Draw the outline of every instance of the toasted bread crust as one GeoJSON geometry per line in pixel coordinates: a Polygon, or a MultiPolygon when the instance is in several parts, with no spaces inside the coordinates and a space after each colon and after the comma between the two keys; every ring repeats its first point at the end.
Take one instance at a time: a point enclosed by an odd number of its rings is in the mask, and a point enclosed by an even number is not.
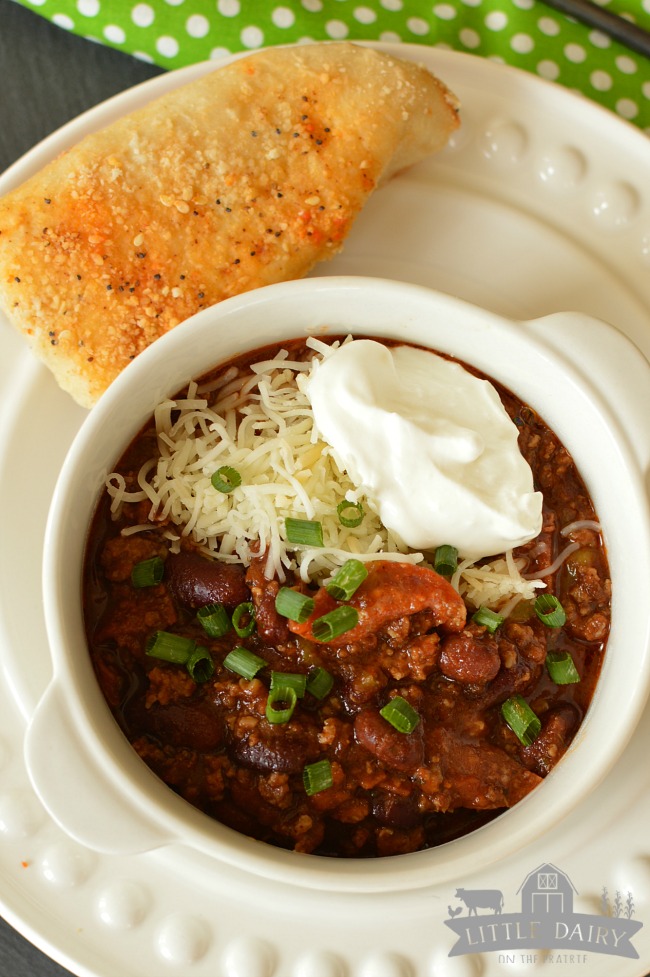
{"type": "Polygon", "coordinates": [[[90,407],[119,372],[151,342],[194,313],[228,297],[270,283],[302,277],[319,261],[336,253],[367,198],[381,180],[442,147],[458,124],[458,103],[446,87],[423,68],[364,47],[339,43],[264,50],[219,68],[89,136],[0,201],[0,305],[62,385],[81,405],[90,407]]]}

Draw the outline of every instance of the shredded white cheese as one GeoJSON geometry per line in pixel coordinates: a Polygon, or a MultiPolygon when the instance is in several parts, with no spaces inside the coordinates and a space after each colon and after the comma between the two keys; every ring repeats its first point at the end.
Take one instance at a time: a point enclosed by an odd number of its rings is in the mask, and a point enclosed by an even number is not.
{"type": "MultiPolygon", "coordinates": [[[[383,526],[370,501],[355,486],[331,447],[319,437],[306,389],[315,364],[335,348],[312,338],[307,342],[315,354],[312,361],[289,361],[287,350],[281,350],[273,359],[258,362],[242,373],[231,367],[216,380],[200,388],[191,382],[184,398],[162,402],[153,413],[159,455],[144,463],[138,474],[139,491],[128,491],[124,477],[118,473],[109,474],[106,483],[116,517],[123,502],[150,501],[149,520],[173,523],[179,534],[165,533],[177,550],[182,536],[190,536],[206,554],[217,559],[249,565],[254,557],[265,555],[265,576],[285,581],[288,571],[296,571],[304,581],[322,580],[352,556],[361,560],[385,559],[422,563],[425,554],[410,551],[400,538],[383,526]],[[285,518],[290,517],[321,522],[325,547],[295,545],[286,540],[285,518]],[[212,487],[211,474],[226,464],[240,473],[242,483],[227,494],[212,487]],[[337,505],[344,500],[361,504],[365,515],[359,527],[345,528],[338,519],[337,505]]],[[[542,581],[524,580],[511,553],[479,567],[467,560],[461,563],[451,582],[470,603],[495,609],[532,597],[542,581]]],[[[129,533],[147,530],[147,523],[124,530],[129,533]]]]}
{"type": "MultiPolygon", "coordinates": [[[[312,362],[290,361],[286,350],[280,351],[274,359],[256,363],[244,375],[225,374],[220,385],[201,390],[192,382],[184,399],[164,401],[153,414],[160,456],[144,464],[137,478],[141,492],[127,492],[123,477],[114,473],[106,480],[115,513],[123,501],[151,501],[149,517],[152,521],[170,520],[186,536],[190,536],[212,557],[248,565],[253,557],[266,553],[265,576],[286,579],[287,570],[297,570],[304,581],[325,577],[352,555],[362,560],[391,559],[420,563],[424,554],[409,552],[405,544],[385,529],[369,503],[338,465],[330,447],[316,437],[311,407],[300,380],[312,370],[312,362]],[[318,521],[322,525],[325,547],[301,547],[286,541],[285,517],[318,521]],[[227,495],[212,487],[211,475],[224,464],[238,470],[242,483],[227,495]],[[365,515],[359,527],[345,528],[338,519],[337,505],[344,500],[361,503],[365,515]],[[215,394],[216,398],[210,406],[206,393],[215,394]]],[[[321,357],[332,348],[317,341],[309,341],[321,357]]]]}
{"type": "Polygon", "coordinates": [[[546,586],[542,580],[525,578],[520,574],[525,565],[525,560],[515,560],[510,549],[502,557],[481,565],[476,565],[469,560],[461,561],[450,581],[467,602],[476,607],[485,606],[506,616],[520,600],[533,600],[537,588],[546,586]]]}

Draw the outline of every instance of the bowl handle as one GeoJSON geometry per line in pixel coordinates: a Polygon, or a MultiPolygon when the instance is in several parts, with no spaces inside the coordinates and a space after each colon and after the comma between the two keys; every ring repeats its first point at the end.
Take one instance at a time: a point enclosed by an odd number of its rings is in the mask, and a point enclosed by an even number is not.
{"type": "Polygon", "coordinates": [[[581,375],[583,380],[599,398],[606,395],[608,408],[617,418],[620,430],[646,478],[650,478],[650,427],[646,424],[650,406],[650,364],[639,348],[616,328],[606,322],[582,313],[562,312],[523,322],[523,326],[532,333],[548,348],[581,375]]]}
{"type": "Polygon", "coordinates": [[[163,831],[137,807],[112,774],[110,761],[98,772],[98,757],[92,757],[89,747],[74,724],[58,683],[53,680],[36,708],[26,733],[24,751],[27,770],[34,789],[43,805],[55,822],[71,837],[92,850],[113,854],[138,854],[171,843],[174,839],[163,831]]]}

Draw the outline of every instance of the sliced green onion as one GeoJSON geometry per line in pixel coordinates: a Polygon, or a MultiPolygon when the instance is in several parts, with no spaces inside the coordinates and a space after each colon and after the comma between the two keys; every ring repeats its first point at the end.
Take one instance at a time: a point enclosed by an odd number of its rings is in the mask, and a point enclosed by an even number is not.
{"type": "Polygon", "coordinates": [[[307,677],[306,690],[320,700],[324,699],[328,695],[332,688],[334,683],[334,677],[325,669],[319,666],[311,671],[307,677]]]}
{"type": "Polygon", "coordinates": [[[364,517],[364,509],[360,502],[356,502],[344,500],[337,505],[337,514],[339,518],[339,522],[346,528],[355,528],[360,525],[364,517]]]}
{"type": "Polygon", "coordinates": [[[482,605],[471,618],[475,623],[485,627],[490,634],[494,634],[498,628],[504,623],[504,617],[482,605]]]}
{"type": "Polygon", "coordinates": [[[132,567],[131,578],[132,585],[136,588],[143,588],[157,585],[162,581],[164,570],[164,562],[158,555],[149,559],[139,562],[132,567]]]}
{"type": "Polygon", "coordinates": [[[287,517],[285,521],[286,537],[288,542],[301,545],[324,547],[322,525],[319,521],[312,521],[287,517]]]}
{"type": "Polygon", "coordinates": [[[243,602],[236,607],[232,616],[232,625],[239,637],[247,637],[251,635],[255,629],[255,610],[252,602],[243,602]]]}
{"type": "Polygon", "coordinates": [[[546,659],[546,664],[549,675],[555,684],[560,685],[571,684],[580,682],[580,677],[572,657],[569,652],[565,651],[559,652],[548,652],[546,659]]]}
{"type": "Polygon", "coordinates": [[[398,695],[388,701],[384,707],[380,710],[380,715],[385,719],[397,730],[402,733],[408,734],[414,731],[420,720],[420,717],[416,710],[402,697],[398,695]]]}
{"type": "Polygon", "coordinates": [[[186,663],[186,668],[192,679],[198,683],[202,683],[211,678],[214,672],[214,663],[208,648],[201,646],[196,646],[186,663]]]}
{"type": "Polygon", "coordinates": [[[277,685],[270,690],[267,698],[266,709],[266,719],[273,724],[283,724],[289,721],[296,706],[298,697],[295,689],[287,685],[277,685]]]}
{"type": "Polygon", "coordinates": [[[290,688],[294,690],[298,698],[302,698],[306,692],[307,675],[298,673],[288,673],[273,671],[271,673],[270,689],[273,690],[278,687],[290,688]]]}
{"type": "Polygon", "coordinates": [[[177,664],[186,664],[196,645],[195,640],[164,631],[157,631],[151,636],[146,645],[145,651],[147,655],[155,658],[177,664]]]}
{"type": "Polygon", "coordinates": [[[501,707],[502,716],[507,724],[512,730],[523,745],[527,746],[534,742],[541,729],[541,721],[521,695],[514,695],[505,701],[501,707]]]}
{"type": "Polygon", "coordinates": [[[275,608],[278,614],[289,619],[301,623],[305,623],[314,611],[314,600],[306,595],[289,587],[281,587],[277,593],[275,603],[275,608]]]}
{"type": "Polygon", "coordinates": [[[223,662],[223,666],[249,680],[253,679],[258,672],[267,665],[266,661],[249,650],[242,647],[236,647],[227,655],[223,662]]]}
{"type": "Polygon", "coordinates": [[[534,608],[539,619],[548,627],[557,628],[563,626],[566,621],[566,614],[558,598],[551,594],[541,594],[535,599],[534,608]]]}
{"type": "Polygon", "coordinates": [[[218,491],[224,494],[228,494],[240,485],[242,480],[239,472],[234,468],[230,466],[222,466],[213,473],[211,477],[211,485],[218,491]]]}
{"type": "Polygon", "coordinates": [[[451,577],[457,568],[458,562],[458,549],[450,545],[441,545],[436,550],[434,556],[434,568],[437,573],[446,577],[451,577]]]}
{"type": "Polygon", "coordinates": [[[197,612],[197,618],[205,631],[210,637],[217,638],[221,637],[227,633],[231,629],[232,625],[230,618],[224,606],[219,603],[212,603],[202,606],[197,612]]]}
{"type": "Polygon", "coordinates": [[[358,613],[356,609],[348,605],[342,605],[313,621],[311,628],[313,636],[318,641],[327,642],[336,638],[355,627],[358,622],[358,613]]]}
{"type": "Polygon", "coordinates": [[[333,776],[331,764],[328,759],[323,759],[307,765],[303,769],[303,782],[306,793],[310,796],[329,788],[333,785],[333,776]]]}
{"type": "Polygon", "coordinates": [[[368,571],[363,562],[355,559],[349,559],[340,567],[326,586],[327,593],[336,600],[349,600],[368,575],[368,571]]]}

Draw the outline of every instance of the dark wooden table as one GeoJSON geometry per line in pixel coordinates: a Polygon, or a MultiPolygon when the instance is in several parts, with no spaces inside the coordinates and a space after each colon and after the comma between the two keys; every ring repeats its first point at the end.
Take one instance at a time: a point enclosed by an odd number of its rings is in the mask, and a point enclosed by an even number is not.
{"type": "MultiPolygon", "coordinates": [[[[72,35],[61,29],[50,25],[41,17],[9,0],[0,0],[0,173],[45,136],[86,109],[117,93],[159,73],[160,69],[72,35]]],[[[69,972],[45,956],[0,917],[0,977],[69,977],[69,972]]]]}

